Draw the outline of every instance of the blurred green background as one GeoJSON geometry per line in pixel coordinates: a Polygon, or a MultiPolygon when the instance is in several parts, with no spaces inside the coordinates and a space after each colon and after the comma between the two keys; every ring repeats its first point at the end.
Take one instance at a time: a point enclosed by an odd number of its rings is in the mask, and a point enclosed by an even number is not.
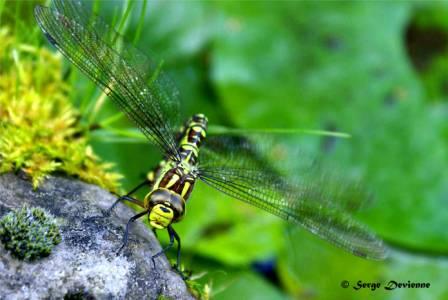
{"type": "MultiPolygon", "coordinates": [[[[383,262],[367,261],[344,252],[300,229],[291,228],[276,218],[198,184],[189,202],[185,219],[175,227],[182,238],[185,267],[202,276],[197,280],[211,284],[213,299],[365,299],[369,298],[396,299],[448,299],[448,198],[447,149],[448,127],[445,122],[448,114],[448,5],[444,2],[362,2],[358,1],[330,2],[151,1],[141,2],[95,1],[94,9],[112,23],[122,18],[126,10],[130,13],[120,31],[145,52],[149,51],[164,59],[165,68],[182,93],[182,114],[186,116],[199,112],[206,113],[211,124],[243,128],[302,128],[332,130],[351,133],[351,140],[298,135],[287,139],[292,154],[298,146],[330,163],[335,162],[345,177],[362,178],[374,195],[374,201],[357,216],[391,246],[390,257],[383,262]],[[358,282],[430,282],[430,289],[362,290],[340,287],[344,279],[354,285],[358,282]]],[[[160,160],[160,155],[147,143],[109,142],[92,139],[95,151],[105,160],[116,163],[118,171],[125,175],[122,186],[128,191],[160,160]]],[[[11,26],[16,34],[31,33],[24,38],[48,47],[32,16],[33,2],[0,1],[1,23],[11,26]]],[[[86,113],[92,108],[79,103],[92,103],[101,94],[87,78],[73,70],[67,79],[73,87],[72,101],[86,113]]],[[[97,118],[107,117],[118,112],[111,104],[97,118]]],[[[166,243],[167,239],[160,232],[161,240],[166,243]]],[[[131,126],[123,121],[122,127],[131,126]]],[[[174,251],[167,256],[174,257],[174,251]]]]}

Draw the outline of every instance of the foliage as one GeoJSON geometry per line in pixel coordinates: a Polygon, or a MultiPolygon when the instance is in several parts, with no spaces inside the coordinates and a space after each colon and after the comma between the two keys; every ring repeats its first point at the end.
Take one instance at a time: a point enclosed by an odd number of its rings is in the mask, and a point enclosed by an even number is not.
{"type": "Polygon", "coordinates": [[[61,237],[58,226],[56,224],[54,218],[42,209],[38,208],[30,208],[23,206],[22,208],[13,211],[3,216],[0,220],[0,239],[6,249],[10,251],[16,257],[20,259],[33,260],[47,256],[51,253],[52,248],[61,242],[61,237]]]}
{"type": "Polygon", "coordinates": [[[111,164],[101,163],[82,135],[82,130],[77,121],[79,116],[68,100],[67,95],[71,90],[65,83],[61,74],[61,56],[53,54],[46,49],[19,42],[8,31],[7,27],[1,27],[0,32],[0,38],[2,42],[0,46],[0,63],[2,67],[0,73],[0,173],[22,170],[30,177],[36,189],[48,173],[60,172],[77,177],[83,180],[96,184],[113,191],[117,191],[119,175],[109,171],[111,164]]]}

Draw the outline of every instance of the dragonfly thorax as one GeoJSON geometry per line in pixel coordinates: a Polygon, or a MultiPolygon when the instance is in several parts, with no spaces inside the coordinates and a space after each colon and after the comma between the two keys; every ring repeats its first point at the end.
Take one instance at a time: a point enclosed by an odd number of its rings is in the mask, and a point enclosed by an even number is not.
{"type": "Polygon", "coordinates": [[[186,161],[181,161],[176,163],[175,162],[175,167],[181,169],[181,173],[192,176],[192,177],[197,178],[198,169],[196,164],[191,164],[190,162],[186,161]]]}

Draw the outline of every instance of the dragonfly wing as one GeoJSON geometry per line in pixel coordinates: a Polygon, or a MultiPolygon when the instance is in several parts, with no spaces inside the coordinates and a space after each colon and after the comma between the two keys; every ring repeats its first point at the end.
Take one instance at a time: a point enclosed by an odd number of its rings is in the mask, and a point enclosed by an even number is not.
{"type": "Polygon", "coordinates": [[[351,218],[344,199],[353,197],[355,195],[361,196],[367,194],[357,193],[353,194],[353,190],[349,187],[346,189],[340,188],[337,193],[332,190],[328,191],[325,186],[325,182],[315,182],[306,180],[292,181],[260,161],[252,151],[248,143],[241,140],[233,144],[226,139],[226,147],[232,149],[227,155],[225,151],[217,152],[210,149],[210,144],[205,144],[200,157],[198,175],[203,182],[216,189],[234,198],[238,199],[269,212],[285,220],[302,226],[311,232],[358,256],[374,259],[383,259],[386,254],[383,242],[361,224],[351,218]],[[343,205],[338,204],[342,199],[343,205]]]}
{"type": "Polygon", "coordinates": [[[50,42],[59,50],[75,65],[101,88],[139,128],[147,138],[162,150],[164,154],[174,159],[178,157],[177,149],[168,118],[167,112],[171,110],[174,115],[176,111],[172,106],[178,105],[178,93],[174,86],[169,83],[166,76],[159,70],[161,65],[157,66],[116,32],[108,27],[100,18],[89,15],[79,1],[54,1],[54,7],[50,8],[36,5],[35,16],[40,27],[50,42]]]}
{"type": "Polygon", "coordinates": [[[313,202],[319,202],[319,204],[336,207],[347,212],[354,212],[359,210],[363,207],[368,206],[373,198],[371,193],[367,190],[359,180],[351,180],[341,177],[337,171],[337,166],[330,167],[322,164],[322,160],[297,146],[297,141],[293,140],[293,148],[288,145],[284,139],[280,138],[275,134],[258,134],[249,136],[243,135],[226,135],[208,136],[200,150],[199,161],[201,168],[208,167],[213,168],[223,166],[235,169],[259,170],[265,178],[269,175],[269,180],[288,180],[284,184],[294,189],[297,186],[306,187],[309,194],[313,193],[313,202]],[[266,161],[273,162],[267,165],[266,161]]]}

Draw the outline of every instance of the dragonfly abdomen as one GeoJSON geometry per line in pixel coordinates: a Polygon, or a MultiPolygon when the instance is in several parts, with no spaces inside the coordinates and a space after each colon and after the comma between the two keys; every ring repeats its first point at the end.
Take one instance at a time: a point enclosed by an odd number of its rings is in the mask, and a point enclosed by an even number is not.
{"type": "Polygon", "coordinates": [[[182,162],[186,163],[190,165],[196,165],[198,158],[199,152],[199,148],[201,144],[206,137],[207,122],[208,122],[207,118],[202,114],[194,114],[191,118],[186,124],[179,143],[179,151],[182,162]]]}

